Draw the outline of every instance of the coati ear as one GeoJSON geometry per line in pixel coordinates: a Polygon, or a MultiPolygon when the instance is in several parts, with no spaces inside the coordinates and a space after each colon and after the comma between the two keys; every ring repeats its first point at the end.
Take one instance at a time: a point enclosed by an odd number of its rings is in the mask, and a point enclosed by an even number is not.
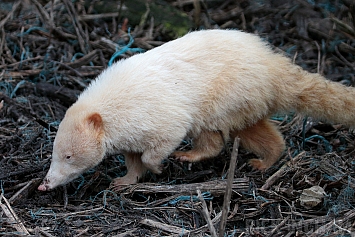
{"type": "Polygon", "coordinates": [[[100,132],[103,130],[103,123],[101,115],[98,113],[92,113],[94,114],[90,114],[87,118],[87,123],[94,128],[95,131],[100,132]]]}

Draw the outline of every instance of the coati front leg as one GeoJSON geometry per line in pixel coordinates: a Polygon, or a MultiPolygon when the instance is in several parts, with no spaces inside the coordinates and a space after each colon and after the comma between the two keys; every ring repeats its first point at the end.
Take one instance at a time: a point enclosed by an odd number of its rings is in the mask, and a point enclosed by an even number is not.
{"type": "Polygon", "coordinates": [[[133,184],[137,183],[142,176],[146,173],[147,169],[143,164],[141,158],[142,153],[134,153],[130,152],[124,154],[125,158],[125,164],[127,168],[127,173],[125,176],[114,179],[110,185],[110,187],[114,190],[118,190],[120,189],[122,185],[133,184]]]}
{"type": "Polygon", "coordinates": [[[181,161],[196,162],[205,159],[214,157],[218,155],[222,150],[224,145],[224,141],[222,132],[214,131],[202,130],[198,137],[193,137],[193,149],[189,151],[176,151],[170,155],[181,161]]]}
{"type": "Polygon", "coordinates": [[[158,142],[144,150],[144,151],[141,158],[143,164],[147,169],[156,174],[158,174],[162,173],[163,168],[162,161],[169,156],[174,149],[179,145],[183,137],[184,136],[178,136],[178,135],[172,139],[162,139],[158,141],[158,142]]]}
{"type": "Polygon", "coordinates": [[[250,165],[256,169],[260,170],[264,170],[270,167],[278,160],[285,149],[285,143],[283,139],[282,135],[275,125],[271,123],[268,119],[264,119],[251,126],[243,130],[236,130],[231,132],[230,135],[233,139],[239,135],[241,144],[244,148],[252,152],[263,159],[252,159],[249,161],[250,165]]]}
{"type": "Polygon", "coordinates": [[[124,153],[125,158],[125,162],[127,169],[127,174],[122,177],[114,179],[110,186],[113,190],[118,191],[122,185],[133,184],[137,183],[142,176],[149,170],[154,173],[159,174],[162,172],[163,167],[162,163],[163,159],[167,157],[174,149],[179,144],[180,140],[171,141],[165,140],[167,141],[160,141],[159,144],[151,148],[147,148],[143,153],[139,153],[129,152],[124,153]]]}

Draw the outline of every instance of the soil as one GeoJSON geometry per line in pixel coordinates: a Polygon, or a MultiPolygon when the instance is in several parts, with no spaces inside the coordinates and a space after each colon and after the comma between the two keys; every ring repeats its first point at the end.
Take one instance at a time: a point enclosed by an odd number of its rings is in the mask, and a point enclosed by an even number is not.
{"type": "MultiPolygon", "coordinates": [[[[0,236],[229,236],[352,236],[355,232],[354,190],[355,186],[354,137],[353,130],[339,124],[329,124],[296,114],[281,114],[271,117],[283,133],[287,146],[285,153],[273,167],[264,172],[253,170],[246,162],[255,155],[239,147],[235,171],[227,175],[236,155],[232,143],[215,159],[192,164],[180,163],[171,158],[164,161],[164,170],[161,175],[147,174],[139,184],[128,186],[116,193],[109,189],[110,182],[116,177],[123,176],[125,172],[124,158],[119,154],[109,156],[98,166],[67,185],[48,192],[41,192],[36,189],[49,169],[53,142],[57,128],[67,109],[74,102],[80,93],[108,64],[115,52],[123,50],[114,60],[126,58],[136,53],[156,47],[174,38],[179,33],[154,21],[154,12],[148,11],[150,4],[169,7],[188,19],[192,26],[186,30],[217,28],[241,30],[257,34],[274,47],[275,51],[282,52],[307,71],[321,73],[325,78],[350,86],[355,86],[355,3],[351,0],[311,0],[207,1],[152,1],[148,3],[139,23],[134,23],[120,11],[125,7],[124,1],[104,1],[117,6],[108,12],[98,10],[88,1],[7,1],[0,2],[0,91],[0,166],[0,236]],[[228,176],[233,185],[227,185],[228,176]],[[227,193],[231,194],[229,202],[227,193]]],[[[191,149],[191,141],[186,139],[178,149],[191,149]]]]}

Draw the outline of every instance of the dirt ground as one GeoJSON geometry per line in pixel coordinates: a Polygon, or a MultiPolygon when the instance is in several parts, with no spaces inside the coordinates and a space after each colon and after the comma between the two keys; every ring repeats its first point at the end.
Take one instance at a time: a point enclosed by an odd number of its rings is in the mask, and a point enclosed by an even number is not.
{"type": "MultiPolygon", "coordinates": [[[[252,170],[247,161],[256,156],[240,147],[232,187],[227,184],[228,170],[234,154],[231,144],[215,159],[193,164],[182,164],[170,158],[165,161],[162,175],[147,174],[139,185],[131,185],[116,193],[108,189],[111,179],[125,174],[124,158],[119,154],[109,156],[98,166],[67,185],[48,192],[36,191],[49,168],[53,141],[59,124],[67,108],[74,102],[80,93],[108,64],[111,59],[116,61],[158,46],[190,30],[211,28],[238,29],[258,34],[272,45],[276,51],[282,51],[295,62],[309,72],[318,72],[328,79],[350,86],[355,86],[355,3],[351,0],[255,0],[212,0],[198,1],[188,0],[148,1],[138,13],[130,1],[59,1],[7,1],[0,1],[0,102],[0,177],[0,236],[246,236],[355,236],[354,190],[355,186],[354,131],[339,124],[328,124],[295,114],[277,115],[271,117],[283,133],[288,148],[279,161],[265,172],[252,170]],[[231,192],[230,202],[224,202],[226,192],[231,192]],[[107,9],[98,8],[99,2],[103,2],[107,9]],[[156,11],[165,12],[163,17],[156,15],[156,11]],[[176,16],[176,23],[169,22],[176,16]],[[223,212],[223,208],[229,208],[229,212],[223,212]]],[[[179,149],[191,149],[191,141],[185,140],[179,149]]]]}

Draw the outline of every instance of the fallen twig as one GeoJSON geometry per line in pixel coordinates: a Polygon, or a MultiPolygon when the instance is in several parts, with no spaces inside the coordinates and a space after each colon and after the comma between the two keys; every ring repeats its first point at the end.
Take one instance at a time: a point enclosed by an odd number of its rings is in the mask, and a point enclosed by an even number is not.
{"type": "MultiPolygon", "coordinates": [[[[176,194],[187,195],[196,194],[195,190],[199,189],[202,192],[208,192],[215,196],[224,195],[227,183],[227,180],[212,180],[207,182],[187,184],[173,185],[164,185],[149,183],[140,183],[133,185],[128,186],[123,188],[121,192],[123,194],[131,194],[136,192],[151,193],[171,193],[176,194]]],[[[233,180],[232,187],[233,191],[244,192],[248,190],[250,182],[248,178],[237,178],[233,180]]]]}
{"type": "Polygon", "coordinates": [[[181,234],[188,233],[189,231],[185,229],[178,227],[170,225],[163,223],[158,222],[150,219],[144,219],[139,223],[146,225],[156,228],[157,228],[170,233],[181,234]]]}
{"type": "Polygon", "coordinates": [[[29,233],[22,222],[16,214],[12,208],[10,204],[7,200],[3,195],[3,192],[0,196],[0,206],[4,212],[5,214],[9,219],[10,220],[9,223],[13,224],[13,227],[19,232],[24,235],[29,235],[29,233]],[[4,203],[2,201],[3,199],[4,203]]]}
{"type": "Polygon", "coordinates": [[[202,213],[206,221],[212,237],[217,237],[217,233],[211,220],[206,203],[202,195],[200,190],[197,190],[198,197],[202,204],[202,213]]]}
{"type": "Polygon", "coordinates": [[[229,166],[227,183],[226,188],[226,192],[224,196],[224,199],[222,211],[222,216],[219,228],[219,236],[222,237],[224,236],[227,219],[228,213],[230,209],[230,202],[232,191],[232,185],[234,177],[235,169],[237,160],[240,138],[236,137],[234,141],[232,154],[231,155],[230,166],[229,166]]]}

